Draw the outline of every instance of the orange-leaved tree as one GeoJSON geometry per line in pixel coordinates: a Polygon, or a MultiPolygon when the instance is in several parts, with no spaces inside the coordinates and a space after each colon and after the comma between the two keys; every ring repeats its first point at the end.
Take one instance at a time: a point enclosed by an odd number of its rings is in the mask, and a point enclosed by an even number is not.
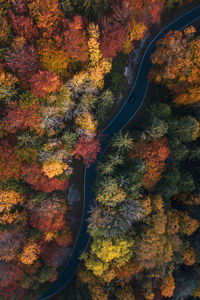
{"type": "Polygon", "coordinates": [[[147,165],[147,171],[144,176],[142,181],[145,188],[152,190],[160,179],[161,179],[161,175],[164,170],[165,166],[165,161],[168,156],[169,156],[170,150],[167,144],[167,139],[165,138],[161,138],[163,139],[148,141],[139,141],[135,143],[133,149],[130,153],[130,158],[134,159],[138,157],[145,160],[147,165]]]}

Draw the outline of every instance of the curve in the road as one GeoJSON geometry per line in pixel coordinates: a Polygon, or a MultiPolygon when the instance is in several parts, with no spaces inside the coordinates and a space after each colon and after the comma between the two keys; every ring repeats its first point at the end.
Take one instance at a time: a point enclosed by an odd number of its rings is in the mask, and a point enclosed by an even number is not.
{"type": "MultiPolygon", "coordinates": [[[[142,58],[135,82],[125,102],[119,111],[111,121],[105,128],[102,133],[106,137],[102,143],[101,141],[101,152],[98,156],[98,160],[102,158],[103,154],[107,148],[110,140],[114,135],[124,128],[127,124],[137,113],[143,104],[148,87],[148,82],[147,75],[151,67],[150,55],[156,50],[156,43],[160,38],[164,37],[167,32],[171,30],[181,30],[187,26],[200,19],[200,5],[196,6],[196,7],[180,16],[167,25],[164,29],[153,38],[146,49],[142,58]],[[130,103],[130,98],[137,93],[137,99],[132,103],[130,103]]],[[[41,300],[48,299],[55,295],[65,287],[71,280],[76,272],[80,262],[80,256],[87,248],[90,237],[87,231],[89,213],[89,209],[92,205],[94,200],[94,184],[96,176],[95,168],[95,164],[92,164],[89,168],[85,167],[84,180],[84,203],[82,219],[79,231],[73,250],[71,257],[64,269],[59,275],[56,281],[52,285],[44,294],[40,299],[41,300]]]]}

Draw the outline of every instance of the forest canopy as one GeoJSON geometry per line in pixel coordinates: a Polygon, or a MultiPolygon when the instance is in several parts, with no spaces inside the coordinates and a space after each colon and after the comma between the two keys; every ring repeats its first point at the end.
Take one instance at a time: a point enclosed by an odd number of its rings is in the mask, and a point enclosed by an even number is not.
{"type": "Polygon", "coordinates": [[[168,298],[173,299],[196,299],[200,297],[199,290],[199,258],[200,195],[199,152],[200,123],[199,114],[199,102],[197,94],[191,96],[190,88],[198,88],[199,82],[198,65],[199,53],[198,48],[199,36],[194,26],[186,28],[183,32],[171,31],[162,39],[158,41],[156,50],[151,58],[153,66],[149,74],[152,88],[150,105],[147,106],[142,119],[128,130],[124,130],[114,137],[102,160],[97,164],[96,197],[95,205],[91,209],[88,231],[92,238],[90,247],[82,257],[83,261],[82,267],[79,272],[76,285],[86,283],[92,299],[144,299],[151,300],[168,298]],[[177,97],[186,100],[177,102],[177,97]],[[191,102],[191,97],[196,100],[191,102]]]}
{"type": "MultiPolygon", "coordinates": [[[[138,42],[151,32],[152,25],[160,24],[162,11],[181,5],[183,1],[159,0],[102,0],[0,0],[0,209],[0,299],[38,299],[55,279],[69,257],[73,242],[69,219],[69,211],[65,191],[70,186],[76,158],[89,167],[95,160],[102,147],[97,137],[109,118],[125,79],[124,68],[128,61],[129,54],[134,50],[138,42]]],[[[80,271],[80,282],[87,283],[92,297],[96,299],[107,299],[105,285],[115,282],[124,282],[113,291],[117,299],[134,299],[135,288],[128,282],[137,274],[147,273],[142,289],[143,296],[150,297],[159,289],[164,297],[172,295],[176,279],[173,270],[176,252],[184,264],[192,268],[198,263],[196,242],[189,241],[196,233],[199,226],[198,216],[193,216],[188,209],[182,211],[175,207],[166,209],[165,201],[193,206],[199,204],[198,169],[195,164],[198,157],[199,116],[194,108],[198,100],[198,62],[199,39],[194,28],[190,27],[182,33],[171,33],[162,41],[167,50],[162,57],[162,46],[156,50],[161,59],[156,63],[156,56],[151,58],[154,66],[148,78],[165,86],[174,96],[168,103],[159,102],[160,110],[153,103],[147,113],[147,129],[134,141],[132,133],[124,133],[112,140],[113,153],[98,165],[100,179],[96,197],[97,207],[91,211],[89,231],[93,239],[90,250],[83,258],[85,262],[84,271],[80,271]],[[165,60],[165,55],[176,61],[179,53],[180,71],[165,60]],[[177,113],[175,106],[190,105],[189,112],[177,113]],[[179,45],[178,52],[173,55],[173,41],[174,37],[179,45]],[[174,68],[164,75],[160,71],[166,64],[168,69],[174,68]],[[152,272],[161,278],[160,282],[154,282],[152,272]],[[132,227],[144,221],[141,229],[132,227]],[[188,169],[189,163],[194,165],[193,172],[188,169]],[[141,239],[136,238],[138,229],[141,234],[141,239]],[[164,225],[159,227],[160,220],[164,220],[164,225]],[[143,254],[144,242],[147,247],[143,254]]],[[[198,293],[198,285],[192,276],[189,281],[188,291],[194,285],[192,292],[198,293]]],[[[181,280],[175,291],[181,293],[181,280]]],[[[183,270],[177,266],[177,274],[183,270]]],[[[185,268],[182,277],[187,276],[185,268]]]]}

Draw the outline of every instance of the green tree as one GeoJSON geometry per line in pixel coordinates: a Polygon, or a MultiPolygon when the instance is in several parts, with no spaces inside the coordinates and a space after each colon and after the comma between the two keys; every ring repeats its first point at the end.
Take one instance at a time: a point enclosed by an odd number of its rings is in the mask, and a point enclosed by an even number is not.
{"type": "Polygon", "coordinates": [[[102,203],[109,206],[115,206],[126,199],[126,194],[124,190],[118,186],[116,179],[109,177],[108,177],[99,183],[99,186],[97,194],[97,201],[100,203],[102,203]]]}
{"type": "Polygon", "coordinates": [[[189,148],[189,154],[188,156],[189,160],[194,161],[196,161],[200,160],[200,148],[198,144],[196,144],[192,143],[192,144],[189,148]]]}
{"type": "Polygon", "coordinates": [[[135,300],[134,292],[131,286],[129,285],[124,285],[126,286],[117,289],[115,293],[116,299],[117,300],[135,300]]]}
{"type": "Polygon", "coordinates": [[[94,94],[86,94],[82,96],[80,100],[80,102],[84,109],[88,110],[90,111],[94,109],[98,100],[98,97],[94,94]]]}
{"type": "Polygon", "coordinates": [[[17,136],[17,143],[18,147],[22,147],[21,148],[25,146],[37,147],[40,146],[41,142],[41,138],[38,135],[31,132],[27,130],[27,131],[22,132],[22,133],[17,136]]]}
{"type": "Polygon", "coordinates": [[[77,143],[78,139],[77,133],[69,130],[68,130],[64,131],[64,132],[61,138],[63,143],[65,143],[63,144],[67,146],[66,147],[72,150],[73,150],[74,145],[77,143]]]}
{"type": "Polygon", "coordinates": [[[182,141],[184,141],[188,142],[193,141],[197,139],[199,135],[199,127],[200,129],[199,123],[195,118],[190,116],[185,116],[187,117],[182,117],[182,118],[178,120],[174,119],[173,120],[169,122],[169,135],[172,136],[174,135],[176,137],[182,141]]]}
{"type": "Polygon", "coordinates": [[[112,147],[117,149],[119,152],[123,153],[128,150],[132,149],[133,145],[133,139],[131,137],[129,132],[125,132],[124,135],[120,130],[120,133],[113,138],[111,142],[112,147]]]}
{"type": "Polygon", "coordinates": [[[170,157],[177,163],[179,161],[184,160],[187,156],[189,152],[187,146],[178,139],[173,137],[169,140],[170,146],[170,157]]]}
{"type": "Polygon", "coordinates": [[[187,171],[183,172],[182,173],[181,179],[179,185],[179,191],[181,192],[185,192],[189,191],[191,192],[195,190],[195,186],[193,177],[191,173],[187,171]]]}
{"type": "Polygon", "coordinates": [[[83,13],[86,16],[91,18],[95,20],[99,15],[104,15],[109,11],[110,5],[110,1],[108,0],[83,0],[85,1],[77,0],[79,1],[75,0],[78,2],[80,9],[83,13]]]}
{"type": "Polygon", "coordinates": [[[166,0],[165,3],[166,1],[166,5],[169,9],[173,9],[174,7],[174,6],[178,5],[176,6],[181,6],[183,4],[183,0],[166,0]]]}
{"type": "Polygon", "coordinates": [[[13,86],[9,85],[5,86],[7,85],[1,85],[0,83],[0,101],[2,101],[6,103],[7,104],[9,104],[17,95],[17,89],[13,86]]]}
{"type": "Polygon", "coordinates": [[[101,175],[109,175],[113,174],[115,169],[114,170],[114,165],[112,161],[110,160],[106,160],[106,162],[101,163],[101,161],[98,165],[98,169],[97,167],[98,173],[99,171],[101,175]]]}
{"type": "Polygon", "coordinates": [[[148,112],[150,114],[150,118],[152,118],[156,117],[160,119],[168,120],[171,116],[172,115],[172,111],[169,105],[164,103],[158,103],[150,105],[150,109],[149,107],[148,112]]]}
{"type": "Polygon", "coordinates": [[[168,123],[162,120],[157,118],[158,117],[154,117],[151,125],[148,131],[149,135],[153,138],[155,139],[159,139],[165,135],[167,133],[168,129],[168,123]]]}
{"type": "Polygon", "coordinates": [[[109,111],[112,107],[115,101],[115,98],[112,92],[108,89],[102,93],[98,99],[97,110],[97,118],[100,126],[104,124],[108,117],[107,115],[109,111]]]}
{"type": "Polygon", "coordinates": [[[37,281],[42,284],[46,282],[51,281],[55,278],[56,279],[57,274],[56,270],[50,267],[46,266],[39,270],[39,271],[36,275],[37,281]]]}
{"type": "Polygon", "coordinates": [[[124,161],[122,155],[121,155],[118,153],[113,153],[107,156],[106,161],[102,162],[99,163],[97,168],[101,175],[110,175],[115,172],[116,166],[122,165],[124,161]]]}
{"type": "Polygon", "coordinates": [[[65,117],[71,117],[72,113],[72,108],[73,108],[75,103],[74,102],[72,98],[72,94],[69,88],[64,85],[62,85],[58,92],[51,94],[53,95],[48,96],[47,101],[50,105],[52,105],[57,108],[56,113],[60,115],[65,115],[65,117]]]}
{"type": "Polygon", "coordinates": [[[70,14],[74,13],[74,9],[73,2],[70,0],[61,0],[61,4],[63,11],[68,15],[72,15],[70,14]]]}

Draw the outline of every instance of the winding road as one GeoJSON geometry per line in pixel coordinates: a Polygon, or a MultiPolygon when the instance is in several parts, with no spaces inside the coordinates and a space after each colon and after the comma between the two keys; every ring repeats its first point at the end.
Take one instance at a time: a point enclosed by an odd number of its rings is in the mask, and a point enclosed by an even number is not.
{"type": "MultiPolygon", "coordinates": [[[[171,30],[181,30],[187,26],[200,19],[200,5],[196,6],[196,7],[180,16],[167,25],[162,31],[155,36],[149,44],[145,51],[133,86],[125,102],[119,111],[106,127],[104,129],[101,135],[104,134],[106,137],[101,144],[101,152],[98,156],[98,159],[101,159],[109,144],[109,140],[117,133],[124,128],[127,124],[137,113],[143,104],[149,84],[147,77],[147,75],[152,65],[150,59],[151,54],[156,50],[156,43],[159,39],[164,37],[167,32],[171,30]],[[132,103],[129,102],[133,94],[137,94],[136,100],[132,103]]],[[[90,238],[90,236],[87,231],[89,212],[89,208],[94,204],[94,184],[96,176],[95,168],[95,164],[92,164],[89,168],[85,167],[84,180],[84,203],[82,219],[79,231],[73,250],[71,257],[64,269],[59,275],[57,279],[47,291],[43,295],[40,300],[48,299],[55,295],[65,287],[70,282],[77,270],[80,263],[80,256],[87,248],[90,238]]]]}

